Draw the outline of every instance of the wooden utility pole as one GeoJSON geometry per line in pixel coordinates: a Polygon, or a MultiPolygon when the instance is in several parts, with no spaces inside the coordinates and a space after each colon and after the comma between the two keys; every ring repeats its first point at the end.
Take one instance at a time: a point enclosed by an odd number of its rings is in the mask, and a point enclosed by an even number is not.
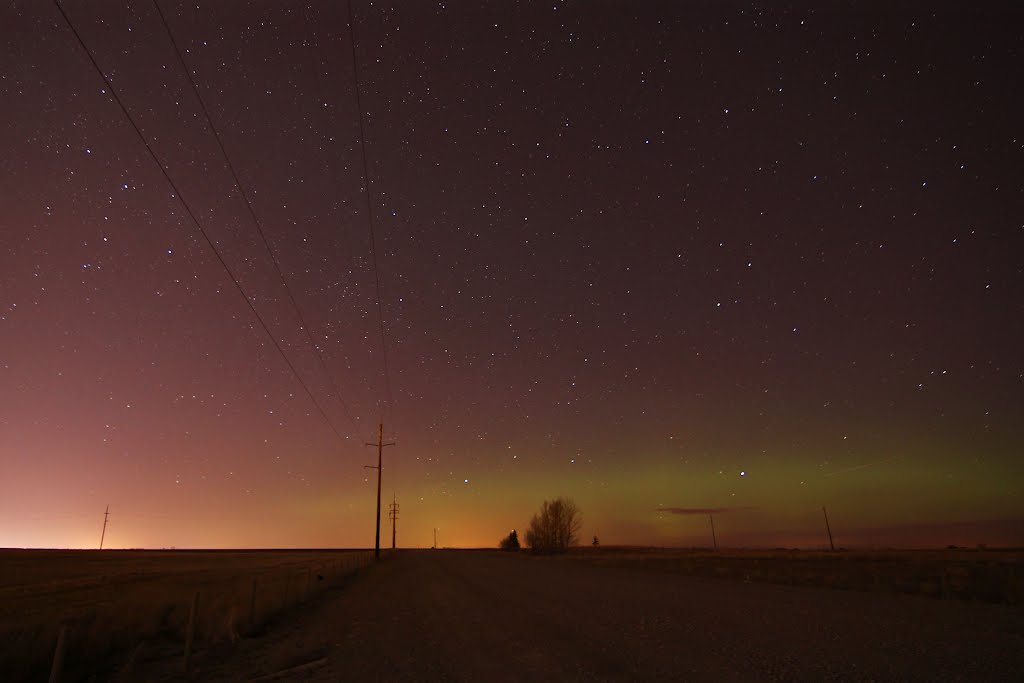
{"type": "Polygon", "coordinates": [[[101,540],[99,545],[99,549],[102,550],[105,537],[105,532],[107,525],[109,514],[109,504],[108,504],[105,511],[104,516],[104,521],[101,534],[101,540]]]}
{"type": "Polygon", "coordinates": [[[712,535],[713,539],[713,546],[716,553],[718,549],[713,519],[713,515],[709,512],[709,517],[711,528],[712,535]]]}
{"type": "Polygon", "coordinates": [[[392,549],[396,549],[396,522],[398,518],[399,509],[399,505],[396,498],[393,493],[393,501],[389,507],[389,517],[391,521],[392,529],[392,549]]]}
{"type": "Polygon", "coordinates": [[[393,446],[395,442],[383,443],[383,423],[379,423],[378,443],[366,443],[367,446],[376,446],[378,450],[378,463],[376,466],[368,465],[364,467],[378,470],[377,493],[376,518],[375,551],[375,559],[379,559],[380,551],[380,527],[381,493],[382,461],[382,450],[384,446],[393,446]]]}
{"type": "Polygon", "coordinates": [[[436,550],[437,544],[437,537],[436,539],[437,533],[436,535],[437,530],[435,527],[433,530],[433,534],[434,540],[432,548],[436,550]]]}
{"type": "Polygon", "coordinates": [[[835,548],[832,536],[825,506],[822,507],[823,512],[831,550],[834,552],[835,548]]]}

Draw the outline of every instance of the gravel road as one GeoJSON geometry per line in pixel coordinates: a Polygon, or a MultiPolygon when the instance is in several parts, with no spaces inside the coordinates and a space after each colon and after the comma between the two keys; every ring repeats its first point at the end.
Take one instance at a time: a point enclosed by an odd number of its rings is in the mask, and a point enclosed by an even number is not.
{"type": "Polygon", "coordinates": [[[861,680],[980,681],[1021,680],[1024,663],[1024,609],[905,596],[695,578],[640,569],[618,569],[492,551],[398,551],[365,571],[343,589],[323,593],[317,601],[260,635],[199,660],[199,680],[250,680],[292,668],[276,680],[349,681],[525,681],[554,680],[658,681],[861,680]]]}

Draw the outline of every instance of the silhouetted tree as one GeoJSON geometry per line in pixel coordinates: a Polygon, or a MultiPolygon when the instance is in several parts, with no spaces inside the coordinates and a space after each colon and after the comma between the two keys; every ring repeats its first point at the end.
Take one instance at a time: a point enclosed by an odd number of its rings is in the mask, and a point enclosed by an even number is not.
{"type": "Polygon", "coordinates": [[[516,530],[512,530],[510,534],[501,540],[499,546],[501,550],[508,551],[518,551],[520,548],[520,544],[516,530]]]}
{"type": "Polygon", "coordinates": [[[582,516],[574,501],[565,497],[560,497],[552,501],[544,501],[539,512],[532,517],[526,539],[533,553],[553,553],[564,552],[576,542],[582,523],[582,516]]]}

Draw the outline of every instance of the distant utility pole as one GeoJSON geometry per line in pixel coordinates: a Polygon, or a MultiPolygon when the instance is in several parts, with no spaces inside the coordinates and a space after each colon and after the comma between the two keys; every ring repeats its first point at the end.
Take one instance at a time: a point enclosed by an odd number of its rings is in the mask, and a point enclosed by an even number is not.
{"type": "Polygon", "coordinates": [[[434,540],[432,548],[436,550],[437,544],[437,530],[435,527],[433,530],[433,534],[434,540]]]}
{"type": "Polygon", "coordinates": [[[716,553],[718,549],[713,519],[713,515],[709,512],[709,517],[711,528],[712,535],[713,539],[713,546],[716,553]]]}
{"type": "Polygon", "coordinates": [[[101,538],[99,546],[99,549],[102,550],[105,537],[105,531],[107,526],[109,514],[109,504],[108,504],[105,511],[104,516],[104,521],[101,534],[101,538]]]}
{"type": "Polygon", "coordinates": [[[363,467],[378,470],[377,493],[376,520],[375,551],[375,559],[379,559],[380,551],[380,522],[381,498],[382,447],[394,445],[395,442],[383,443],[383,423],[379,423],[378,443],[366,443],[367,446],[376,446],[378,450],[378,462],[377,466],[367,465],[363,467]]]}
{"type": "Polygon", "coordinates": [[[826,509],[824,505],[822,508],[823,512],[831,549],[833,552],[835,549],[833,538],[831,532],[826,509]]]}
{"type": "Polygon", "coordinates": [[[389,507],[389,517],[391,521],[392,529],[392,549],[396,549],[396,522],[398,518],[399,510],[399,505],[396,498],[393,493],[393,501],[389,507]]]}

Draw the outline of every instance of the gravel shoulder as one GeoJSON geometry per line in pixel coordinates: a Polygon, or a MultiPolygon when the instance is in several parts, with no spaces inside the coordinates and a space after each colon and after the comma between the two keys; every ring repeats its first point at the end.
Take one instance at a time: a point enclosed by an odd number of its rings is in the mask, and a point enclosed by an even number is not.
{"type": "Polygon", "coordinates": [[[276,680],[488,681],[567,680],[633,681],[870,680],[1014,680],[1024,667],[1024,609],[914,597],[697,578],[642,570],[592,566],[494,551],[398,551],[363,571],[345,587],[327,592],[261,634],[197,658],[198,680],[251,680],[277,675],[276,680]]]}

